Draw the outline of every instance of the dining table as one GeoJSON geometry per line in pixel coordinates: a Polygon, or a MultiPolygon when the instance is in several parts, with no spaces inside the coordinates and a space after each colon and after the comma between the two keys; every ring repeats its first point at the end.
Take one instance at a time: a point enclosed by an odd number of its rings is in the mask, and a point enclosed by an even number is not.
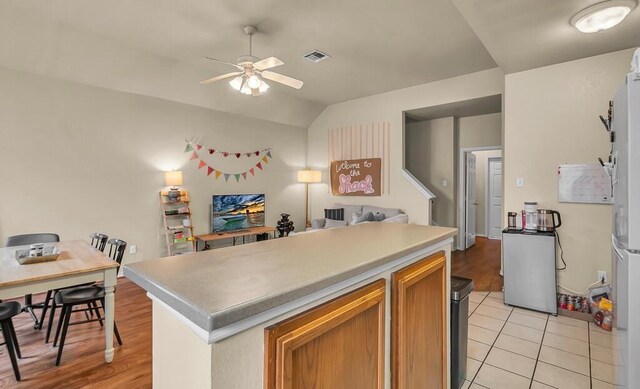
{"type": "Polygon", "coordinates": [[[48,244],[56,246],[60,253],[56,260],[20,265],[16,258],[16,250],[29,249],[29,245],[0,248],[0,300],[18,297],[91,282],[102,281],[105,291],[104,309],[105,313],[105,359],[108,364],[114,359],[113,334],[115,308],[114,290],[117,280],[118,264],[102,252],[83,240],[71,240],[48,244]]]}

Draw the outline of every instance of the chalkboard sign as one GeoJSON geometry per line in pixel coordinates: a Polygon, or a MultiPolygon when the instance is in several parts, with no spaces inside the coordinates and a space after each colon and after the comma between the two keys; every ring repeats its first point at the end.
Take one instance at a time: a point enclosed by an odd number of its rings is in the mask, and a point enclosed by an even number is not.
{"type": "Polygon", "coordinates": [[[381,158],[369,158],[367,159],[343,160],[332,161],[331,166],[331,186],[333,195],[342,196],[381,196],[380,186],[381,188],[381,158]]]}

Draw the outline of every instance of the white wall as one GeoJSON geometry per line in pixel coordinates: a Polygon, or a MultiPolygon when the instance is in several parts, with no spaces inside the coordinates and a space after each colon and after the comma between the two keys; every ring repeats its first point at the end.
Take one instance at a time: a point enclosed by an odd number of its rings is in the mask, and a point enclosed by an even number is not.
{"type": "MultiPolygon", "coordinates": [[[[50,231],[59,233],[63,239],[84,239],[92,232],[103,232],[138,246],[138,255],[125,255],[125,262],[165,256],[164,238],[157,193],[164,187],[164,170],[182,169],[184,173],[184,188],[190,191],[196,234],[209,231],[209,207],[212,193],[266,193],[267,224],[273,226],[282,212],[291,213],[296,227],[301,230],[304,224],[304,187],[296,182],[296,171],[305,165],[307,138],[305,129],[122,92],[118,92],[7,70],[0,68],[0,164],[3,168],[0,183],[0,241],[13,234],[50,231]],[[186,138],[195,138],[204,144],[230,150],[253,150],[265,147],[273,147],[273,158],[261,173],[237,184],[233,178],[226,182],[209,177],[184,153],[186,138]]],[[[243,170],[258,161],[237,158],[225,159],[214,167],[243,170]]]]}
{"type": "Polygon", "coordinates": [[[325,184],[310,186],[312,217],[321,217],[323,208],[327,207],[336,202],[359,204],[363,203],[391,207],[399,207],[405,210],[413,223],[429,224],[429,205],[427,200],[407,181],[402,177],[403,159],[403,111],[494,95],[503,93],[504,74],[498,68],[462,76],[336,104],[327,107],[310,126],[308,137],[308,165],[323,171],[323,180],[325,184]],[[390,184],[390,192],[378,197],[339,197],[331,195],[328,190],[327,167],[329,163],[327,149],[328,129],[344,126],[355,125],[372,122],[390,122],[390,167],[391,171],[390,184]]]}
{"type": "Polygon", "coordinates": [[[501,157],[503,153],[499,150],[488,150],[484,151],[476,151],[472,153],[476,156],[476,198],[478,203],[476,217],[476,234],[486,236],[487,232],[486,227],[487,219],[486,206],[487,208],[488,194],[487,182],[488,176],[488,162],[489,158],[501,157]]]}
{"type": "Polygon", "coordinates": [[[521,210],[525,201],[538,201],[539,207],[559,210],[562,216],[563,226],[559,229],[568,269],[559,273],[559,282],[569,288],[580,290],[597,280],[596,274],[597,270],[611,271],[610,261],[611,209],[610,205],[598,205],[558,203],[557,194],[557,166],[564,163],[595,163],[598,157],[606,158],[609,151],[608,137],[598,117],[599,114],[606,115],[608,104],[628,71],[633,49],[617,52],[507,75],[505,82],[505,134],[504,155],[505,203],[504,212],[521,210]],[[516,188],[516,177],[524,177],[524,188],[516,188]]]}
{"type": "Polygon", "coordinates": [[[459,148],[477,147],[498,146],[502,145],[502,113],[487,114],[469,117],[458,118],[459,148]]]}

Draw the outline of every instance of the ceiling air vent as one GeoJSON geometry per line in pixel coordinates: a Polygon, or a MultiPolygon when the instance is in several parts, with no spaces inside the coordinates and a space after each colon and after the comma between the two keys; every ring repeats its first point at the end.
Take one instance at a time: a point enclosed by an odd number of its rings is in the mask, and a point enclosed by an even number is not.
{"type": "Polygon", "coordinates": [[[304,55],[304,58],[311,62],[316,63],[318,63],[331,57],[329,55],[318,50],[314,50],[314,51],[308,53],[304,55]]]}

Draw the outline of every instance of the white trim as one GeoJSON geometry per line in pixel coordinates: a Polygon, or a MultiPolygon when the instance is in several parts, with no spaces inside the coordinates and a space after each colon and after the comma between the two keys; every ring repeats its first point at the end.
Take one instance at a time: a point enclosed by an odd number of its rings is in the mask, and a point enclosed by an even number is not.
{"type": "Polygon", "coordinates": [[[459,160],[458,183],[458,233],[457,250],[465,250],[465,236],[466,232],[465,215],[465,200],[466,194],[465,190],[466,170],[466,166],[465,153],[469,152],[497,150],[502,151],[502,146],[484,146],[480,147],[475,147],[459,148],[459,160]]]}
{"type": "Polygon", "coordinates": [[[317,302],[330,296],[335,293],[354,286],[363,281],[402,265],[406,263],[422,258],[429,254],[442,249],[453,242],[452,237],[445,240],[397,259],[321,290],[310,294],[301,298],[260,313],[246,319],[212,331],[208,331],[202,328],[175,310],[155,296],[148,292],[147,295],[152,301],[156,302],[174,315],[177,319],[183,323],[203,341],[208,344],[216,343],[248,329],[254,327],[299,308],[317,302]]]}
{"type": "Polygon", "coordinates": [[[423,196],[429,200],[436,198],[436,195],[434,194],[421,182],[411,173],[407,169],[403,168],[402,171],[402,176],[414,186],[423,196]]]}
{"type": "MultiPolygon", "coordinates": [[[[493,157],[487,158],[487,167],[486,171],[485,192],[486,205],[485,214],[485,231],[487,239],[497,240],[501,240],[501,236],[490,236],[491,219],[490,206],[490,196],[491,192],[490,187],[490,171],[491,161],[501,161],[501,191],[503,186],[502,182],[504,179],[504,174],[503,157],[501,156],[499,157],[493,157]]],[[[504,207],[504,195],[503,198],[503,202],[502,207],[504,207]]]]}

